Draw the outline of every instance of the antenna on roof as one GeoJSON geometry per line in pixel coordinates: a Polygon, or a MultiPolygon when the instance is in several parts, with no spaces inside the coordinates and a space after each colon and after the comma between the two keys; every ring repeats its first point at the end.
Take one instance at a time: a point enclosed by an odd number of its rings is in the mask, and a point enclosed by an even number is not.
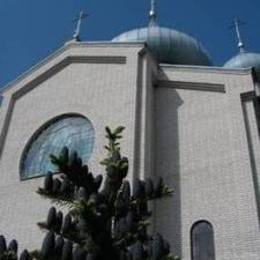
{"type": "Polygon", "coordinates": [[[76,22],[77,22],[76,28],[73,35],[73,39],[76,41],[80,41],[80,35],[82,20],[86,18],[86,17],[90,15],[87,14],[83,12],[85,11],[80,11],[79,16],[73,21],[76,22]]]}
{"type": "Polygon", "coordinates": [[[151,8],[149,12],[149,26],[155,26],[157,23],[157,19],[156,8],[156,4],[155,0],[151,0],[151,8]]]}
{"type": "Polygon", "coordinates": [[[233,22],[234,24],[229,28],[235,29],[238,41],[238,47],[240,51],[241,52],[245,52],[245,47],[243,42],[242,39],[240,31],[240,26],[245,25],[246,23],[242,21],[237,18],[234,18],[233,22]]]}

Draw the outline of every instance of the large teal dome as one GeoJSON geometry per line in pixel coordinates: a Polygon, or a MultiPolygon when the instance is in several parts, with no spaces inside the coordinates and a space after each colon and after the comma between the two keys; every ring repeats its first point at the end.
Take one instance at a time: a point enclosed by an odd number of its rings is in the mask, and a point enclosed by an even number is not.
{"type": "Polygon", "coordinates": [[[232,58],[224,64],[224,67],[227,68],[254,68],[258,79],[260,79],[260,54],[256,53],[247,52],[243,51],[245,52],[240,52],[239,54],[232,58]]]}
{"type": "Polygon", "coordinates": [[[212,63],[207,52],[197,40],[183,33],[169,28],[161,27],[156,24],[147,27],[136,29],[129,31],[123,33],[111,40],[114,42],[146,42],[153,54],[158,60],[161,63],[177,64],[190,65],[201,65],[208,66],[212,65],[212,63]]]}

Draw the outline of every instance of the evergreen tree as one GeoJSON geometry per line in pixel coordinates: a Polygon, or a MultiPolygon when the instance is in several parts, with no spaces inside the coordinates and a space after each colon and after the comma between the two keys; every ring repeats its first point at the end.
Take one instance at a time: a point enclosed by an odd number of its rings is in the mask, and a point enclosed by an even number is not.
{"type": "MultiPolygon", "coordinates": [[[[128,171],[128,159],[121,156],[119,141],[122,137],[123,127],[119,127],[113,131],[106,127],[106,137],[109,143],[105,147],[108,156],[101,162],[106,168],[106,178],[102,186],[103,176],[99,175],[95,177],[82,162],[76,151],[69,151],[67,147],[63,148],[59,156],[50,155],[52,163],[57,166],[59,174],[48,173],[45,178],[43,187],[38,189],[38,193],[42,196],[50,199],[58,204],[68,206],[68,211],[65,215],[54,207],[50,208],[47,215],[47,220],[38,224],[41,229],[47,230],[41,249],[33,252],[23,251],[19,259],[24,260],[40,259],[45,260],[144,260],[142,259],[157,260],[177,259],[170,252],[170,247],[167,241],[158,233],[151,236],[147,230],[151,213],[149,209],[149,201],[170,195],[171,191],[163,182],[162,178],[158,178],[155,183],[150,177],[145,180],[134,179],[132,191],[129,181],[126,179],[128,171]]],[[[14,239],[7,248],[5,238],[0,236],[0,260],[17,260],[17,243],[14,239]]]]}

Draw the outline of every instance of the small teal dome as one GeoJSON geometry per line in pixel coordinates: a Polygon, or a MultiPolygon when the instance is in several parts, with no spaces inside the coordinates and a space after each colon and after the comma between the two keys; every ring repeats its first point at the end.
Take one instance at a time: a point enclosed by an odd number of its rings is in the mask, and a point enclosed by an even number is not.
{"type": "Polygon", "coordinates": [[[227,68],[249,68],[253,67],[254,68],[258,79],[260,79],[260,54],[256,53],[246,52],[240,52],[239,54],[232,58],[224,64],[224,67],[227,68]]]}
{"type": "Polygon", "coordinates": [[[112,42],[146,42],[152,53],[157,58],[160,63],[176,64],[189,65],[194,65],[211,66],[212,63],[207,52],[197,40],[183,33],[169,28],[161,27],[157,25],[154,25],[125,32],[116,37],[112,39],[112,42]]]}

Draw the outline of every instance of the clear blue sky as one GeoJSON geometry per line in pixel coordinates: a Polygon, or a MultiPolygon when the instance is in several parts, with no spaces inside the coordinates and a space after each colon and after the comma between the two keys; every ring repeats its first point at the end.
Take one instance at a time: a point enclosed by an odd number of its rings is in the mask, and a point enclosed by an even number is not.
{"type": "MultiPolygon", "coordinates": [[[[34,0],[0,0],[0,30],[1,34],[0,47],[0,86],[3,86],[36,63],[59,48],[72,36],[74,27],[72,20],[82,8],[91,14],[82,28],[82,38],[87,41],[98,40],[109,40],[118,34],[126,30],[146,25],[150,0],[34,0]]],[[[260,0],[254,0],[176,0],[157,0],[158,13],[160,25],[168,26],[187,33],[199,39],[211,55],[216,65],[222,65],[226,60],[237,52],[235,34],[227,28],[236,15],[248,24],[240,29],[247,49],[251,51],[260,52],[259,25],[260,0]]]]}

